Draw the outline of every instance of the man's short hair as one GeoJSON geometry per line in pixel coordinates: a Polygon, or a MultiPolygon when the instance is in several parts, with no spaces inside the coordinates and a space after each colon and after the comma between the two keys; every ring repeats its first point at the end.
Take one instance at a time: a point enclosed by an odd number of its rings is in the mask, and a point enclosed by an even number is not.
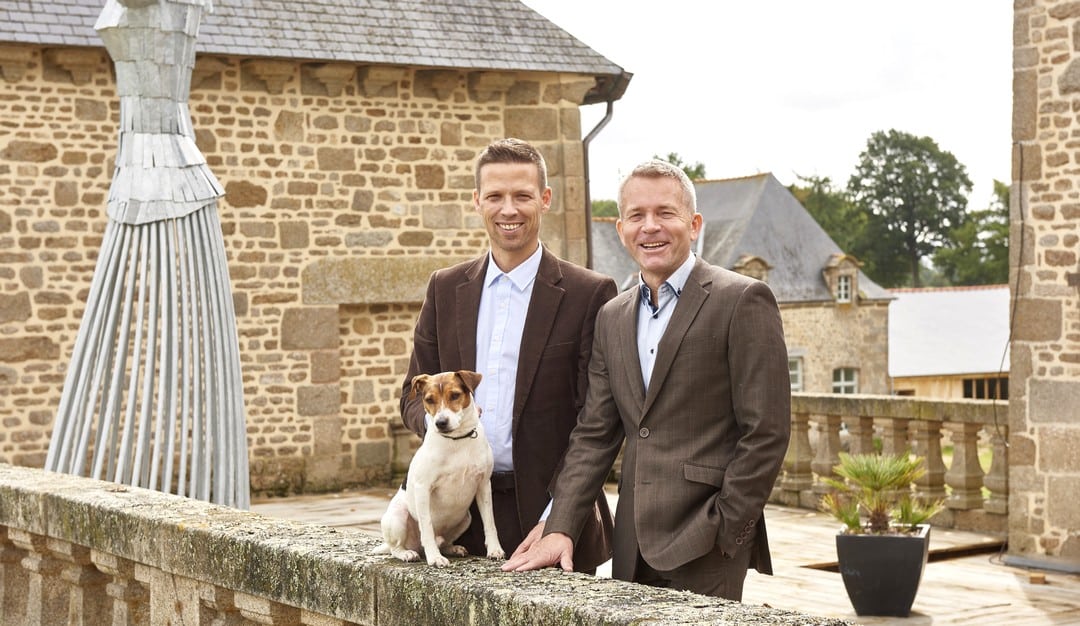
{"type": "Polygon", "coordinates": [[[696,193],[692,181],[680,167],[665,161],[653,159],[637,165],[621,182],[618,189],[618,204],[620,215],[623,204],[623,192],[626,185],[632,178],[669,178],[674,180],[683,188],[684,202],[689,208],[692,215],[696,210],[696,193]]]}
{"type": "Polygon", "coordinates": [[[514,163],[535,164],[538,172],[539,187],[541,191],[547,188],[547,170],[544,158],[536,148],[527,142],[514,138],[506,138],[491,142],[480,154],[475,165],[475,186],[479,191],[481,169],[486,165],[494,163],[514,163]]]}

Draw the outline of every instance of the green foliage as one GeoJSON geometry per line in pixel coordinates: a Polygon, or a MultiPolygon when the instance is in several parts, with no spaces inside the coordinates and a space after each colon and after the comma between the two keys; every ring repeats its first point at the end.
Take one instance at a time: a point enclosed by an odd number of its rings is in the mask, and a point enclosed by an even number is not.
{"type": "Polygon", "coordinates": [[[945,277],[949,284],[962,285],[1004,284],[1008,282],[1009,266],[1009,186],[995,179],[994,184],[994,197],[986,210],[971,212],[967,221],[951,231],[950,241],[936,251],[933,256],[934,264],[945,277]]]}
{"type": "Polygon", "coordinates": [[[617,203],[615,200],[605,199],[598,199],[591,202],[592,216],[595,217],[619,217],[617,203]]]}
{"type": "Polygon", "coordinates": [[[911,496],[912,483],[925,474],[922,458],[912,458],[905,455],[849,454],[840,452],[840,463],[832,469],[840,479],[824,478],[825,482],[836,491],[821,498],[821,507],[845,525],[849,533],[887,534],[894,531],[894,526],[899,525],[910,527],[924,522],[942,509],[942,501],[926,504],[911,496]],[[867,519],[863,524],[862,515],[867,519]]]}
{"type": "Polygon", "coordinates": [[[665,157],[660,157],[658,154],[653,156],[654,159],[665,161],[681,168],[691,180],[697,180],[704,179],[706,176],[704,163],[698,162],[692,164],[684,163],[682,159],[678,153],[672,152],[665,157]]]}
{"type": "Polygon", "coordinates": [[[877,274],[873,259],[874,242],[867,236],[868,214],[854,204],[845,190],[835,188],[830,178],[815,176],[798,176],[799,183],[790,186],[789,190],[844,253],[853,255],[863,263],[862,269],[871,277],[877,274]]]}
{"type": "Polygon", "coordinates": [[[971,183],[964,167],[952,154],[939,148],[931,138],[891,130],[874,132],[860,156],[856,171],[848,181],[848,191],[854,204],[868,215],[864,241],[874,243],[861,260],[873,269],[867,272],[876,281],[888,287],[907,285],[921,287],[920,262],[948,242],[953,232],[967,221],[966,205],[971,183]]]}

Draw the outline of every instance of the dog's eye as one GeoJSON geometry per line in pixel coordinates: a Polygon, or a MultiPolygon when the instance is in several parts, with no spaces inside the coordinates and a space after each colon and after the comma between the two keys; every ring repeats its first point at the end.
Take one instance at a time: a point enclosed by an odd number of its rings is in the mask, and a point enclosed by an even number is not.
{"type": "Polygon", "coordinates": [[[424,397],[423,402],[426,404],[430,405],[435,403],[436,401],[436,396],[433,394],[429,394],[424,397]]]}
{"type": "Polygon", "coordinates": [[[454,391],[449,394],[449,396],[452,401],[456,401],[460,399],[462,394],[458,391],[454,391]]]}

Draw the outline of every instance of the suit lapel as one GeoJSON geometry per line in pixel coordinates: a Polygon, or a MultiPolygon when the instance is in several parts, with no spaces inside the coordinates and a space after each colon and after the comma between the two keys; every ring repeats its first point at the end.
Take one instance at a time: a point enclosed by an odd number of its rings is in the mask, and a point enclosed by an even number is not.
{"type": "MultiPolygon", "coordinates": [[[[624,299],[618,303],[618,312],[615,322],[615,340],[611,346],[607,364],[610,377],[615,373],[615,364],[624,363],[623,371],[632,394],[633,405],[639,409],[643,406],[645,390],[637,347],[637,320],[640,304],[639,290],[636,287],[619,296],[624,299]]],[[[639,422],[644,411],[638,409],[632,416],[635,422],[639,422]]]]}
{"type": "Polygon", "coordinates": [[[516,430],[517,420],[522,411],[535,377],[543,351],[547,345],[561,301],[565,292],[559,285],[562,279],[561,270],[554,255],[544,248],[533,287],[525,322],[518,360],[513,413],[513,429],[516,430]]]}
{"type": "Polygon", "coordinates": [[[476,371],[476,333],[479,311],[479,304],[483,289],[483,282],[486,272],[489,256],[485,255],[474,263],[466,273],[467,280],[459,284],[456,289],[457,337],[459,348],[460,361],[462,368],[476,371]]]}
{"type": "Polygon", "coordinates": [[[679,297],[667,328],[661,338],[658,347],[652,375],[644,402],[643,413],[648,411],[665,381],[680,345],[690,326],[708,296],[707,286],[710,284],[707,280],[703,282],[702,272],[704,265],[700,258],[696,263],[679,297]]]}

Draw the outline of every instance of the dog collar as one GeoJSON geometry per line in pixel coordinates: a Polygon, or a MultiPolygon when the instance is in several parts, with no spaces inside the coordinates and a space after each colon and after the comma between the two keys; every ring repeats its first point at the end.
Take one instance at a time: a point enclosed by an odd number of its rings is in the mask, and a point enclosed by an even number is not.
{"type": "Polygon", "coordinates": [[[455,437],[447,435],[440,433],[440,435],[446,438],[453,440],[460,440],[468,438],[477,438],[478,434],[475,428],[467,433],[463,435],[455,437]]]}

